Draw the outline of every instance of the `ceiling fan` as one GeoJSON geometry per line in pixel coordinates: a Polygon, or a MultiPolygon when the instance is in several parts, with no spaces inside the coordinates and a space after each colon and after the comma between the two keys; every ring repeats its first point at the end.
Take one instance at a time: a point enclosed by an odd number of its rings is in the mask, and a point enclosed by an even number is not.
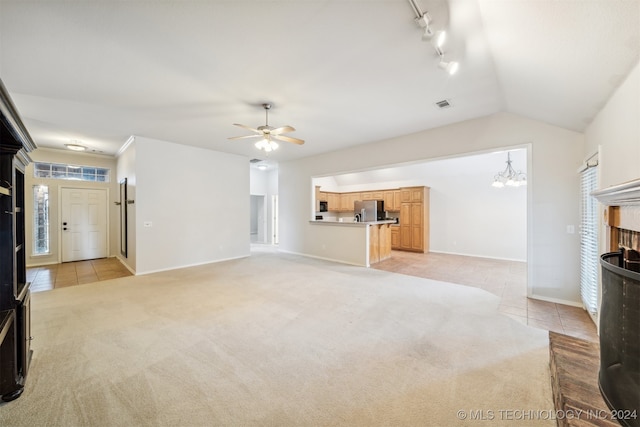
{"type": "Polygon", "coordinates": [[[271,109],[272,105],[268,103],[261,104],[265,111],[265,125],[254,128],[242,124],[234,123],[234,125],[251,131],[257,133],[254,135],[231,137],[227,139],[233,140],[260,137],[262,138],[254,145],[259,149],[264,149],[267,153],[278,148],[278,144],[275,140],[293,143],[300,145],[304,144],[304,140],[282,135],[282,134],[296,131],[293,127],[288,125],[276,128],[273,127],[268,124],[268,111],[271,109]]]}

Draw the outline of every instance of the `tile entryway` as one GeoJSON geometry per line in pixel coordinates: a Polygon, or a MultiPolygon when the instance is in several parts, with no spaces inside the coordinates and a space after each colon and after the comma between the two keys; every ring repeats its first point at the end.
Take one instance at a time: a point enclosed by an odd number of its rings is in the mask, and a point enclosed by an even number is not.
{"type": "Polygon", "coordinates": [[[31,282],[31,291],[36,292],[89,283],[133,275],[117,258],[101,258],[103,259],[88,260],[28,268],[27,271],[27,280],[31,282]]]}

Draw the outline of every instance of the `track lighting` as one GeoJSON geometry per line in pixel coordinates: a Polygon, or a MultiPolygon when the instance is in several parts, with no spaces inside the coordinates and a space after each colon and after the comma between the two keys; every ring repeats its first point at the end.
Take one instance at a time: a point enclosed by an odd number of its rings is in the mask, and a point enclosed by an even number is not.
{"type": "Polygon", "coordinates": [[[435,35],[432,42],[437,49],[442,49],[446,40],[446,32],[444,31],[437,31],[435,35]]]}
{"type": "Polygon", "coordinates": [[[455,74],[459,68],[459,63],[455,61],[446,62],[444,59],[444,53],[443,48],[446,38],[446,31],[440,31],[434,32],[431,26],[432,19],[428,12],[422,12],[415,0],[408,0],[416,15],[415,21],[423,30],[422,41],[430,41],[436,53],[440,59],[438,66],[447,71],[451,75],[455,74]]]}
{"type": "Polygon", "coordinates": [[[453,75],[458,71],[459,67],[459,63],[455,61],[446,62],[442,60],[442,56],[440,61],[439,63],[439,67],[447,71],[449,75],[453,75]]]}
{"type": "Polygon", "coordinates": [[[432,39],[433,35],[433,33],[432,29],[428,26],[424,28],[424,32],[422,36],[422,40],[424,41],[428,41],[432,39]]]}

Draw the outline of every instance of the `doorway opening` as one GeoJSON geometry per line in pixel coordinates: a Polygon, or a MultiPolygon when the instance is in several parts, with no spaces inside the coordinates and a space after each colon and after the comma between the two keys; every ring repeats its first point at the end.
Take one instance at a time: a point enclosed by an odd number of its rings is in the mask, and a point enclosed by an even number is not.
{"type": "Polygon", "coordinates": [[[250,195],[250,243],[267,243],[266,222],[266,210],[265,195],[250,195]]]}

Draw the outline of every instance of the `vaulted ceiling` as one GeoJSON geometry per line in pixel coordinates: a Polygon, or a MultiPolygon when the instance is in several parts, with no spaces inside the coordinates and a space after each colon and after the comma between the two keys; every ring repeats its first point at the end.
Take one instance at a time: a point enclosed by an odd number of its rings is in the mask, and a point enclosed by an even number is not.
{"type": "Polygon", "coordinates": [[[191,0],[127,1],[0,0],[0,74],[37,146],[60,148],[74,139],[98,153],[114,155],[132,134],[264,159],[251,140],[230,141],[226,138],[250,133],[231,124],[264,125],[263,101],[274,104],[268,119],[272,126],[291,125],[298,130],[288,135],[306,140],[303,147],[285,143],[268,157],[275,161],[289,160],[415,132],[503,111],[512,112],[575,131],[583,131],[640,58],[640,0],[416,0],[421,9],[430,13],[434,30],[446,29],[445,59],[459,61],[461,70],[452,77],[437,66],[439,59],[430,43],[424,41],[409,0],[191,0]],[[434,103],[447,99],[453,106],[440,110],[434,103]]]}

